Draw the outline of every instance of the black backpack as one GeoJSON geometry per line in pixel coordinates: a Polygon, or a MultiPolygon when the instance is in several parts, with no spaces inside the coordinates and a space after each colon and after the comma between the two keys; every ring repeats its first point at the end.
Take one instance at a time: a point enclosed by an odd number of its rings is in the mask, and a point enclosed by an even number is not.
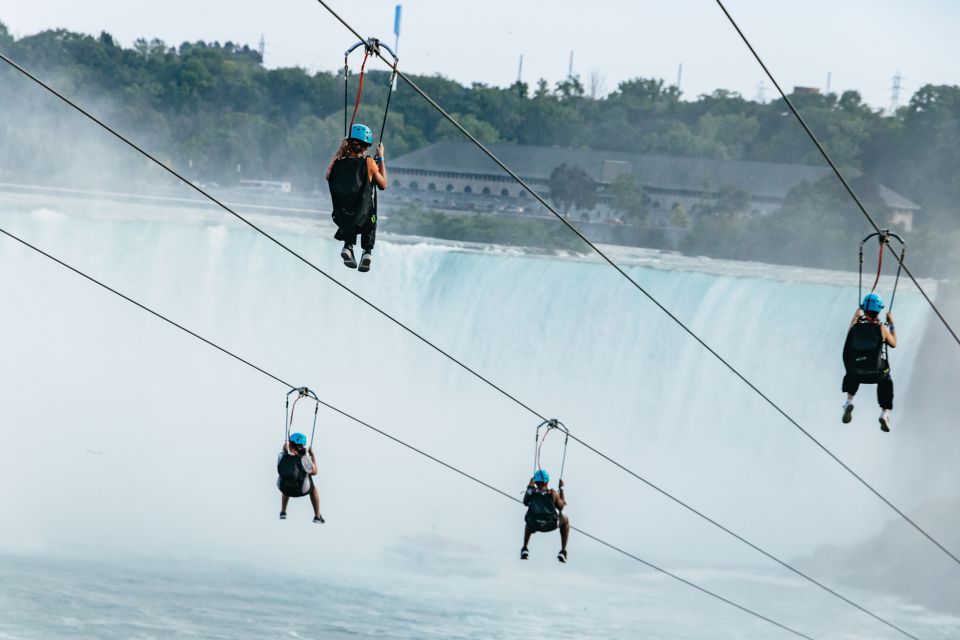
{"type": "Polygon", "coordinates": [[[373,185],[369,181],[366,157],[358,158],[338,158],[333,164],[328,181],[333,207],[333,221],[341,228],[357,228],[365,226],[368,218],[375,213],[376,206],[373,185]]]}
{"type": "Polygon", "coordinates": [[[539,491],[535,490],[529,495],[528,506],[528,510],[524,520],[528,523],[539,523],[553,521],[557,520],[558,514],[553,495],[550,491],[539,491]]]}
{"type": "Polygon", "coordinates": [[[308,476],[299,456],[294,455],[284,452],[277,465],[277,469],[279,477],[279,488],[285,493],[289,495],[298,495],[302,494],[304,484],[308,476]]]}
{"type": "Polygon", "coordinates": [[[844,348],[843,359],[847,374],[854,378],[856,382],[871,384],[877,383],[886,373],[886,365],[884,355],[884,342],[881,325],[862,321],[852,326],[849,330],[844,348]]]}

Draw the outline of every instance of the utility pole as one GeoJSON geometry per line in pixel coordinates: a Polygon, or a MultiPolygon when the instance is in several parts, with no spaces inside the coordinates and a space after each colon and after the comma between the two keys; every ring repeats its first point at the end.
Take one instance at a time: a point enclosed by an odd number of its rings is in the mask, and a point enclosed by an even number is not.
{"type": "Polygon", "coordinates": [[[518,84],[522,83],[523,60],[523,54],[520,54],[519,59],[517,82],[518,84]]]}
{"type": "Polygon", "coordinates": [[[831,88],[832,72],[828,72],[826,82],[826,89],[825,94],[828,95],[831,93],[831,88]]]}
{"type": "Polygon", "coordinates": [[[899,101],[902,77],[900,71],[898,70],[892,80],[893,82],[891,89],[891,97],[890,101],[889,112],[891,115],[896,113],[899,105],[899,101]]]}
{"type": "Polygon", "coordinates": [[[259,42],[259,47],[258,49],[261,60],[261,64],[263,64],[265,57],[265,39],[262,33],[259,42]]]}
{"type": "Polygon", "coordinates": [[[676,86],[678,91],[679,92],[681,88],[683,65],[684,64],[680,63],[678,69],[676,86]]]}
{"type": "Polygon", "coordinates": [[[572,79],[573,75],[573,70],[574,52],[575,51],[571,50],[569,58],[568,72],[567,77],[572,79]]]}
{"type": "Polygon", "coordinates": [[[765,84],[763,80],[761,80],[757,88],[756,101],[761,104],[765,104],[765,96],[766,88],[765,84]]]}

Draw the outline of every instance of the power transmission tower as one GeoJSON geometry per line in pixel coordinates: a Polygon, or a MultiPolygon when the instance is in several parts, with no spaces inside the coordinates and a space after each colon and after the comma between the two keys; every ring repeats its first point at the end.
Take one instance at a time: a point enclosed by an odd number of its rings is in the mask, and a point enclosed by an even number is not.
{"type": "Polygon", "coordinates": [[[890,115],[895,114],[899,106],[899,102],[902,77],[899,69],[892,80],[891,95],[889,110],[890,115]]]}

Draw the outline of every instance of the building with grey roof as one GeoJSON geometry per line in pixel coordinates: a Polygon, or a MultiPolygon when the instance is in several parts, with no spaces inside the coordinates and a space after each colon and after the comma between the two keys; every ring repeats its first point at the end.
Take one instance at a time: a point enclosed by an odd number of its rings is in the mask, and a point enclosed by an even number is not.
{"type": "MultiPolygon", "coordinates": [[[[491,151],[541,194],[549,198],[549,178],[554,169],[562,164],[583,169],[597,184],[602,196],[602,189],[620,175],[630,173],[648,196],[652,211],[669,211],[678,206],[692,212],[716,198],[722,189],[735,189],[747,193],[750,204],[745,214],[764,215],[780,207],[789,191],[803,181],[815,182],[831,174],[830,168],[809,165],[670,156],[541,146],[522,146],[510,143],[487,144],[491,151]]],[[[394,159],[389,164],[391,187],[398,189],[404,199],[442,209],[498,210],[542,214],[542,209],[518,184],[471,142],[438,142],[394,159]]],[[[885,218],[890,225],[899,225],[906,231],[911,231],[914,213],[921,207],[881,184],[878,194],[887,207],[885,218]]],[[[593,220],[615,215],[602,205],[593,220]]]]}

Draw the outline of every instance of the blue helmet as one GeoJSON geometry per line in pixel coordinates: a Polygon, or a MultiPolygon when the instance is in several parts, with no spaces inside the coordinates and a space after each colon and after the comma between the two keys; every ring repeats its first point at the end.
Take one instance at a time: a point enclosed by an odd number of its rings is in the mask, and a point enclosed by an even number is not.
{"type": "Polygon", "coordinates": [[[538,469],[535,473],[533,477],[534,482],[541,483],[549,483],[550,477],[547,471],[542,469],[538,469]]]}
{"type": "Polygon", "coordinates": [[[870,293],[864,297],[861,305],[862,311],[880,312],[885,306],[881,297],[875,293],[870,293]]]}
{"type": "Polygon", "coordinates": [[[296,445],[303,446],[307,444],[307,439],[305,435],[298,432],[296,432],[290,435],[290,442],[296,445]]]}
{"type": "Polygon", "coordinates": [[[361,124],[354,124],[351,128],[349,137],[369,145],[373,143],[373,137],[371,129],[365,125],[361,124]]]}

